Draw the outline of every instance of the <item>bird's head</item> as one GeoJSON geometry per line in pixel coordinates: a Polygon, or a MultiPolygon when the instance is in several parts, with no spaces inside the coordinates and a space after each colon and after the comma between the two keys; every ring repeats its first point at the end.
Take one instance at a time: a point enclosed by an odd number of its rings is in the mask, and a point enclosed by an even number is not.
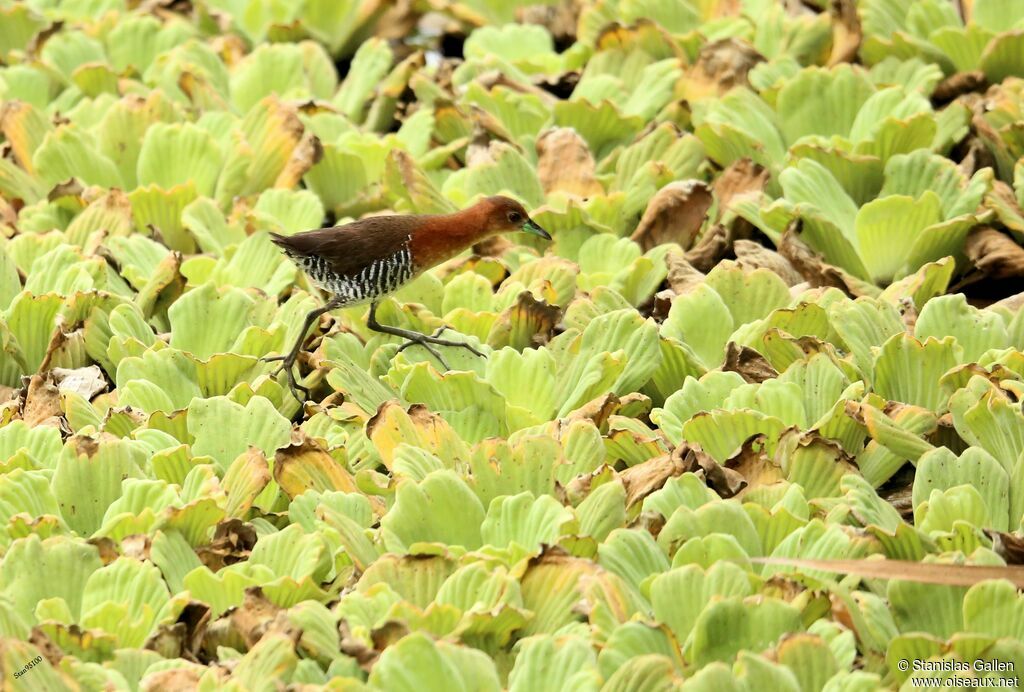
{"type": "Polygon", "coordinates": [[[520,203],[513,199],[501,196],[494,196],[486,199],[485,203],[489,206],[487,221],[488,230],[494,233],[523,232],[535,235],[547,240],[551,240],[550,234],[533,221],[520,203]]]}

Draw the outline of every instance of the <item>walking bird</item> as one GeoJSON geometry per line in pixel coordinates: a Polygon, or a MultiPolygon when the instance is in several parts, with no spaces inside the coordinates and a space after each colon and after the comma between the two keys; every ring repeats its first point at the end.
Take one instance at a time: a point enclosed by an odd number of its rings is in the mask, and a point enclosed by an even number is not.
{"type": "Polygon", "coordinates": [[[367,326],[372,330],[406,339],[403,349],[415,343],[423,346],[447,369],[447,364],[432,344],[462,347],[483,356],[468,343],[440,338],[443,328],[430,335],[378,323],[375,314],[379,300],[402,287],[423,272],[457,255],[475,243],[498,233],[522,231],[550,240],[551,236],[531,219],[521,204],[507,197],[491,196],[459,212],[440,215],[396,215],[368,217],[348,224],[286,236],[271,233],[271,240],[321,288],[332,296],[325,304],[309,312],[294,344],[288,354],[265,358],[266,361],[283,361],[273,376],[285,369],[292,393],[297,400],[299,389],[309,398],[309,390],[296,382],[293,369],[307,330],[322,314],[337,308],[370,303],[367,326]]]}

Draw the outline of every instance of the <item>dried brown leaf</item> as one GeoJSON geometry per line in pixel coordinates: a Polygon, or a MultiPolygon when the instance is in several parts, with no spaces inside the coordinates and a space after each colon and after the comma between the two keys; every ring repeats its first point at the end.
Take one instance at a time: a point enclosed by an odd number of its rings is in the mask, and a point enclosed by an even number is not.
{"type": "Polygon", "coordinates": [[[537,170],[540,181],[546,194],[560,192],[585,198],[603,193],[603,189],[596,177],[596,168],[593,156],[587,144],[574,128],[556,127],[541,133],[536,142],[538,158],[537,170]]]}
{"type": "Polygon", "coordinates": [[[85,201],[82,197],[85,190],[77,178],[70,178],[55,185],[48,193],[47,199],[52,202],[64,198],[70,198],[83,207],[85,206],[85,201]]]}
{"type": "Polygon", "coordinates": [[[1024,565],[1024,538],[1015,534],[996,531],[986,531],[991,536],[993,543],[993,550],[997,553],[1010,565],[1024,565]]]}
{"type": "Polygon", "coordinates": [[[863,35],[857,11],[856,0],[833,0],[829,6],[829,11],[832,17],[832,27],[833,33],[832,50],[826,65],[831,66],[851,62],[857,54],[863,35]]]}
{"type": "Polygon", "coordinates": [[[205,566],[215,573],[226,566],[248,559],[257,538],[254,528],[238,519],[229,519],[219,523],[215,529],[214,537],[209,545],[196,548],[196,553],[205,566]]]}
{"type": "Polygon", "coordinates": [[[730,341],[727,345],[726,358],[722,370],[736,372],[748,383],[759,383],[776,378],[779,374],[765,358],[760,353],[753,349],[730,341]]]}
{"type": "Polygon", "coordinates": [[[740,496],[751,489],[771,485],[784,480],[784,475],[781,467],[772,460],[765,452],[765,435],[757,435],[747,440],[735,454],[727,459],[723,465],[738,474],[746,480],[746,486],[740,496]]]}
{"type": "Polygon", "coordinates": [[[198,689],[201,675],[200,669],[193,667],[183,667],[156,671],[145,676],[139,683],[139,687],[142,692],[193,692],[198,689]]]}
{"type": "Polygon", "coordinates": [[[931,96],[932,102],[937,105],[944,105],[967,93],[984,91],[987,85],[987,81],[984,74],[981,70],[963,72],[957,72],[939,82],[931,96]]]}
{"type": "Polygon", "coordinates": [[[726,228],[720,224],[715,224],[704,233],[696,245],[685,253],[686,260],[698,270],[704,272],[710,272],[726,254],[729,248],[728,234],[726,228]]]}
{"type": "Polygon", "coordinates": [[[671,290],[676,294],[683,294],[705,281],[706,275],[694,267],[686,258],[686,254],[674,247],[667,254],[665,259],[668,270],[667,281],[671,290]]]}
{"type": "Polygon", "coordinates": [[[800,238],[795,224],[785,231],[779,246],[779,253],[814,287],[836,287],[852,297],[867,296],[878,294],[875,287],[849,274],[840,268],[827,263],[800,238]]]}
{"type": "Polygon", "coordinates": [[[193,692],[199,688],[199,682],[204,673],[201,668],[190,666],[155,671],[145,676],[139,683],[140,692],[193,692]]]}
{"type": "Polygon", "coordinates": [[[704,44],[700,52],[695,65],[690,69],[685,82],[685,98],[692,101],[724,94],[734,87],[748,84],[748,72],[759,63],[764,61],[764,57],[748,43],[731,37],[704,44]]]}
{"type": "Polygon", "coordinates": [[[664,243],[676,243],[684,249],[690,249],[700,230],[713,201],[711,189],[707,184],[697,180],[688,180],[669,183],[656,193],[649,203],[638,225],[631,238],[640,244],[645,251],[664,243]]]}
{"type": "Polygon", "coordinates": [[[679,458],[684,452],[666,454],[635,465],[622,472],[619,476],[626,490],[626,507],[630,508],[640,502],[649,495],[663,487],[669,478],[680,475],[685,472],[685,466],[679,458]]]}
{"type": "Polygon", "coordinates": [[[274,187],[285,188],[294,188],[305,174],[322,159],[324,152],[321,142],[312,132],[307,130],[303,134],[298,143],[293,150],[289,159],[275,181],[274,187]]]}
{"type": "Polygon", "coordinates": [[[49,638],[45,632],[38,627],[33,627],[29,637],[28,642],[36,647],[39,651],[49,662],[52,666],[58,666],[65,653],[49,638]]]}
{"type": "Polygon", "coordinates": [[[249,649],[256,644],[270,629],[281,609],[265,597],[260,587],[254,586],[245,589],[243,604],[233,609],[228,617],[232,627],[242,638],[249,649]]]}
{"type": "Polygon", "coordinates": [[[58,427],[64,427],[60,393],[50,373],[32,375],[29,382],[21,417],[30,428],[39,425],[46,425],[58,427]]]}
{"type": "Polygon", "coordinates": [[[54,368],[51,372],[53,380],[60,392],[74,392],[89,400],[107,388],[109,384],[102,370],[97,365],[93,365],[74,369],[54,368]]]}
{"type": "Polygon", "coordinates": [[[340,652],[355,659],[358,665],[365,671],[370,672],[380,653],[371,646],[367,646],[361,638],[353,635],[347,620],[343,619],[338,626],[340,638],[340,652]]]}
{"type": "Polygon", "coordinates": [[[558,485],[556,489],[559,499],[572,505],[576,505],[588,496],[594,488],[609,482],[620,482],[613,468],[607,463],[603,463],[589,473],[579,474],[564,486],[558,485]]]}
{"type": "Polygon", "coordinates": [[[746,269],[766,268],[778,275],[791,287],[801,284],[805,281],[804,277],[798,272],[790,261],[777,252],[753,241],[739,239],[733,242],[733,250],[737,257],[737,265],[746,269]]]}
{"type": "Polygon", "coordinates": [[[275,480],[286,494],[293,499],[307,490],[327,491],[338,490],[351,493],[358,492],[354,477],[346,468],[323,449],[317,442],[300,432],[296,441],[276,451],[273,473],[275,480]]]}
{"type": "Polygon", "coordinates": [[[999,279],[1018,278],[1024,276],[1024,249],[1009,236],[990,227],[977,227],[969,233],[965,247],[965,253],[977,269],[989,278],[999,279]]]}
{"type": "Polygon", "coordinates": [[[102,564],[107,565],[119,558],[120,554],[117,543],[111,538],[103,536],[87,539],[87,542],[95,547],[101,560],[102,564]]]}
{"type": "Polygon", "coordinates": [[[39,366],[39,372],[46,371],[62,364],[67,364],[75,360],[76,355],[85,351],[85,343],[84,330],[80,328],[72,328],[68,331],[64,330],[68,325],[63,316],[58,315],[55,328],[52,334],[43,359],[39,366]]]}
{"type": "Polygon", "coordinates": [[[121,555],[141,561],[150,560],[151,540],[149,536],[144,534],[135,534],[123,538],[121,542],[121,555]]]}
{"type": "Polygon", "coordinates": [[[620,402],[619,397],[612,392],[598,397],[586,403],[569,413],[564,419],[566,425],[578,420],[591,420],[599,429],[603,429],[606,425],[609,417],[619,408],[620,402]]]}
{"type": "Polygon", "coordinates": [[[556,306],[551,305],[542,300],[537,300],[530,291],[522,291],[514,304],[499,314],[487,337],[487,342],[496,347],[508,345],[518,349],[540,346],[549,342],[562,311],[556,306]]]}
{"type": "Polygon", "coordinates": [[[764,190],[771,175],[767,169],[748,158],[743,158],[732,163],[717,177],[713,184],[714,194],[719,203],[718,212],[720,218],[723,213],[730,208],[731,203],[740,197],[757,193],[764,190]]]}
{"type": "Polygon", "coordinates": [[[556,43],[568,45],[574,42],[576,38],[579,12],[581,8],[580,4],[572,0],[559,0],[555,3],[533,4],[516,8],[517,23],[535,24],[545,27],[552,36],[556,43]]]}
{"type": "MultiPolygon", "coordinates": [[[[420,13],[417,9],[414,0],[393,0],[389,3],[391,7],[384,12],[379,21],[374,24],[376,37],[392,40],[403,39],[415,33],[418,22],[420,18],[420,13]]],[[[365,7],[361,10],[365,15],[370,9],[365,7]]],[[[375,4],[388,6],[384,3],[378,2],[375,4]]]]}
{"type": "Polygon", "coordinates": [[[409,627],[405,622],[389,620],[379,627],[372,630],[370,634],[375,651],[381,652],[389,646],[396,643],[410,633],[409,627]]]}
{"type": "Polygon", "coordinates": [[[422,214],[454,212],[454,205],[437,191],[424,171],[420,169],[411,155],[400,149],[393,149],[388,155],[385,161],[385,184],[391,196],[407,199],[412,212],[422,214]]]}
{"type": "Polygon", "coordinates": [[[672,456],[681,466],[684,472],[702,472],[708,486],[723,498],[727,499],[735,496],[746,487],[747,482],[742,475],[721,465],[697,445],[681,445],[672,451],[672,456]]]}
{"type": "Polygon", "coordinates": [[[1000,180],[994,180],[992,188],[985,198],[985,206],[995,212],[1001,224],[1012,231],[1020,233],[1024,232],[1024,213],[1019,204],[1013,189],[1006,183],[1000,180]]]}

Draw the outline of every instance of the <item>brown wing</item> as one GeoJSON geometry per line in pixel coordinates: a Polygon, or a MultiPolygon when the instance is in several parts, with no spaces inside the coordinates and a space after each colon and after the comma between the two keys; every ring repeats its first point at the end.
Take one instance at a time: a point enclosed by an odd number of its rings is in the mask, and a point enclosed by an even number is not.
{"type": "Polygon", "coordinates": [[[422,223],[424,218],[408,215],[390,215],[364,218],[345,225],[305,232],[286,237],[271,233],[271,240],[289,255],[297,259],[314,255],[322,256],[333,271],[340,275],[353,277],[375,260],[383,260],[400,252],[406,247],[415,228],[422,223]]]}

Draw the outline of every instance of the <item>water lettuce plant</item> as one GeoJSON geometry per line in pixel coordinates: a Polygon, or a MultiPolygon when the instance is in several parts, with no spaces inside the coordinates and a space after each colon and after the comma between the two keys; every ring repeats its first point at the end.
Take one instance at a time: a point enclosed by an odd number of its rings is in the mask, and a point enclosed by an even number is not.
{"type": "Polygon", "coordinates": [[[0,1],[0,672],[11,689],[392,690],[907,690],[979,679],[1008,686],[1024,667],[1024,411],[1024,311],[1005,286],[1024,271],[1023,15],[1013,2],[904,0],[796,4],[681,0],[456,0],[441,2],[198,0],[188,3],[0,1]],[[379,305],[379,321],[427,333],[445,327],[485,355],[442,346],[449,371],[427,352],[366,329],[364,305],[336,311],[312,327],[299,362],[313,399],[300,406],[266,357],[288,348],[321,295],[269,241],[270,232],[287,235],[373,213],[448,213],[490,193],[516,196],[555,240],[547,245],[522,236],[487,243],[427,273],[379,305]]]}

